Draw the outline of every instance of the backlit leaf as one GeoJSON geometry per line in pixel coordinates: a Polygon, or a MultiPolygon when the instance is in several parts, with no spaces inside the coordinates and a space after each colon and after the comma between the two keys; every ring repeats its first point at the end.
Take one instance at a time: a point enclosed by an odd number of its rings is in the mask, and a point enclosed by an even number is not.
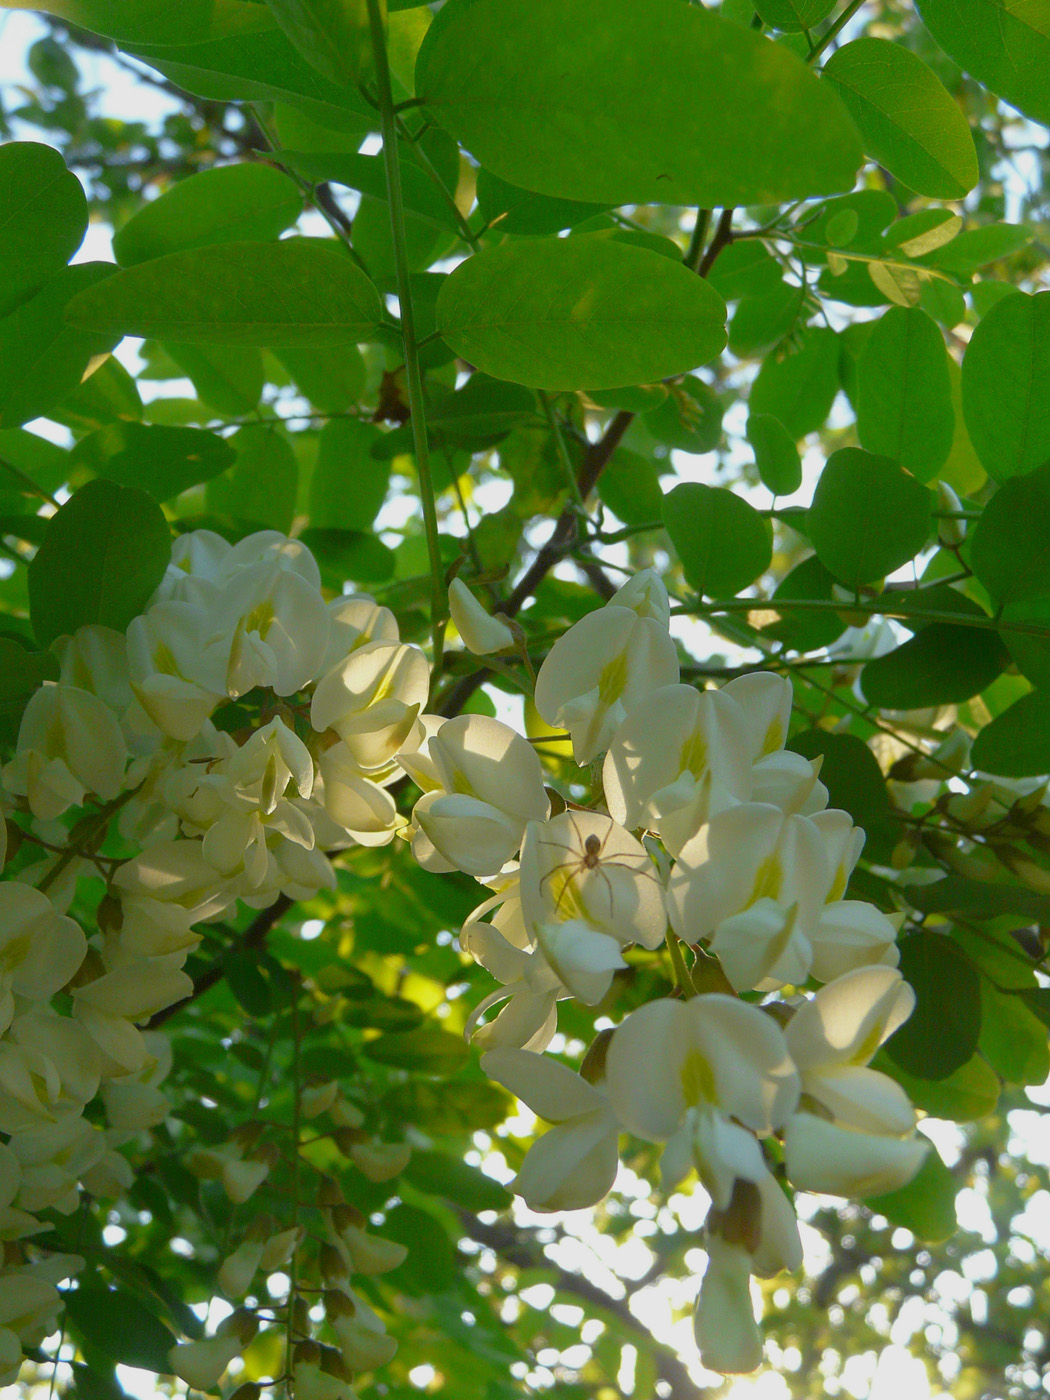
{"type": "Polygon", "coordinates": [[[791,52],[703,7],[659,0],[457,0],[440,13],[420,51],[415,88],[437,120],[457,137],[485,167],[509,182],[556,197],[612,204],[652,202],[711,206],[772,202],[851,188],[860,157],[858,136],[839,99],[791,52]]]}

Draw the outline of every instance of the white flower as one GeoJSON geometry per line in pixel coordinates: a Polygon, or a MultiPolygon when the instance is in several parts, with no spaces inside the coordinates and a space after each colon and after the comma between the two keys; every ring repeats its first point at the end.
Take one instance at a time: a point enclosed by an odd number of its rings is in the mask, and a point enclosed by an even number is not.
{"type": "Polygon", "coordinates": [[[472,1010],[465,1027],[465,1035],[472,1035],[482,1049],[508,1046],[543,1051],[556,1031],[556,1002],[571,994],[537,948],[524,926],[516,876],[500,882],[499,892],[472,911],[459,933],[461,947],[504,985],[488,995],[472,1010]],[[502,1000],[507,1003],[494,1020],[476,1030],[481,1015],[502,1000]],[[484,922],[484,915],[492,913],[491,922],[484,922]]]}
{"type": "Polygon", "coordinates": [[[456,577],[449,586],[448,594],[451,619],[465,647],[474,654],[483,655],[514,649],[515,644],[514,634],[505,622],[487,612],[463,581],[456,577]]]}
{"type": "Polygon", "coordinates": [[[658,833],[674,856],[714,814],[750,797],[753,739],[740,706],[722,690],[699,691],[692,686],[676,684],[659,689],[644,697],[616,732],[606,757],[603,772],[605,797],[614,818],[631,829],[644,827],[658,833]]]}
{"type": "Polygon", "coordinates": [[[61,1308],[61,1296],[53,1285],[22,1270],[0,1275],[0,1326],[14,1332],[24,1344],[36,1345],[53,1330],[53,1324],[61,1308]]]}
{"type": "Polygon", "coordinates": [[[21,719],[15,757],[3,769],[3,782],[8,792],[26,797],[33,815],[45,821],[59,816],[71,805],[80,805],[88,792],[103,801],[111,801],[123,790],[128,751],[116,716],[98,696],[75,686],[60,684],[46,684],[32,694],[21,719]]]}
{"type": "Polygon", "coordinates": [[[549,809],[540,760],[528,741],[500,721],[479,715],[465,715],[446,721],[430,739],[428,758],[439,786],[422,797],[413,810],[414,854],[424,868],[441,871],[455,868],[479,877],[497,873],[518,851],[528,821],[546,819],[549,809]]]}
{"type": "Polygon", "coordinates": [[[319,674],[325,675],[351,653],[369,642],[376,641],[396,642],[400,639],[397,621],[390,609],[379,605],[368,595],[345,595],[331,601],[327,606],[330,618],[329,646],[319,674]]]}
{"type": "Polygon", "coordinates": [[[760,1010],[728,996],[708,994],[683,1002],[664,999],[648,1003],[632,1013],[613,1035],[606,1061],[609,1097],[622,1127],[652,1141],[666,1141],[664,1168],[666,1182],[673,1185],[694,1165],[718,1208],[727,1207],[736,1177],[758,1182],[767,1171],[755,1134],[767,1134],[785,1122],[798,1102],[799,1080],[781,1030],[760,1010]]]}
{"type": "Polygon", "coordinates": [[[357,648],[318,681],[311,707],[311,724],[319,733],[330,729],[339,735],[362,770],[378,769],[391,762],[411,734],[429,691],[429,666],[423,653],[416,647],[391,641],[372,641],[357,648]]]}
{"type": "Polygon", "coordinates": [[[360,768],[346,744],[341,742],[328,748],[321,754],[318,765],[321,776],[324,808],[329,817],[358,843],[367,846],[378,846],[388,844],[402,823],[393,798],[375,781],[361,773],[360,768]]]}
{"type": "Polygon", "coordinates": [[[657,621],[666,631],[670,621],[670,603],[666,588],[660,576],[651,567],[640,570],[621,586],[609,601],[611,605],[632,609],[641,617],[647,617],[657,621]]]}
{"type": "Polygon", "coordinates": [[[826,986],[797,1009],[784,1035],[801,1077],[804,1108],[790,1119],[785,1132],[786,1159],[791,1180],[802,1189],[854,1196],[881,1194],[908,1182],[921,1165],[928,1145],[914,1136],[915,1112],[905,1092],[893,1079],[867,1066],[877,1048],[910,1016],[915,1004],[914,993],[895,968],[867,967],[852,971],[826,986]]]}
{"type": "Polygon", "coordinates": [[[641,616],[631,608],[610,604],[580,619],[556,642],[541,666],[536,683],[535,704],[543,720],[559,729],[567,729],[571,735],[575,760],[582,765],[590,762],[607,747],[624,718],[648,693],[679,681],[677,650],[664,625],[650,616],[641,616]]]}
{"type": "Polygon", "coordinates": [[[529,1149],[513,1187],[533,1210],[541,1211],[575,1210],[596,1204],[611,1190],[618,1167],[618,1125],[607,1095],[562,1064],[547,1057],[517,1049],[494,1049],[482,1056],[481,1065],[486,1074],[505,1086],[542,1118],[555,1125],[529,1149]]]}
{"type": "Polygon", "coordinates": [[[203,606],[175,598],[155,605],[145,614],[132,620],[127,631],[128,654],[132,691],[149,721],[165,735],[185,743],[196,736],[218,703],[226,696],[224,652],[209,639],[209,615],[203,606]]]}
{"type": "Polygon", "coordinates": [[[87,943],[84,933],[75,921],[58,913],[46,895],[19,880],[0,883],[0,1031],[8,1026],[14,1013],[13,994],[34,1001],[47,1001],[69,981],[79,969],[87,952],[87,943]]]}
{"type": "Polygon", "coordinates": [[[806,979],[812,959],[812,936],[831,880],[827,837],[814,818],[786,814],[774,806],[746,803],[718,814],[683,850],[673,870],[668,889],[668,908],[673,928],[690,944],[707,938],[736,990],[775,986],[806,979]]]}
{"type": "Polygon", "coordinates": [[[637,942],[652,950],[662,943],[666,926],[663,889],[644,847],[618,823],[600,813],[568,810],[546,822],[531,822],[526,830],[521,856],[520,881],[522,908],[526,928],[537,931],[564,922],[583,923],[625,945],[637,942]]]}
{"type": "Polygon", "coordinates": [[[61,668],[60,677],[61,682],[95,694],[115,713],[122,714],[133,699],[129,677],[126,639],[121,633],[102,625],[86,625],[77,629],[73,635],[60,637],[51,646],[59,659],[61,668]]]}

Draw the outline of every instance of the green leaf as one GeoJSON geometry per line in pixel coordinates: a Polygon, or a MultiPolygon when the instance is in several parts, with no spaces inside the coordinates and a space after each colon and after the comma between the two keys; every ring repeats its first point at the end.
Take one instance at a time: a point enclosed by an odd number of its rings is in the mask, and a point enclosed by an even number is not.
{"type": "MultiPolygon", "coordinates": [[[[372,199],[387,203],[388,197],[384,157],[350,153],[317,154],[292,151],[283,151],[277,154],[282,163],[311,180],[325,180],[355,189],[372,199]]],[[[458,225],[452,210],[429,175],[417,165],[404,161],[401,166],[402,197],[405,210],[437,229],[457,231],[458,225]]]]}
{"type": "Polygon", "coordinates": [[[767,357],[751,388],[749,400],[750,413],[768,414],[778,419],[796,441],[823,426],[839,388],[838,373],[839,343],[835,331],[825,328],[809,328],[805,333],[799,346],[779,358],[767,357]]]}
{"type": "Polygon", "coordinates": [[[893,818],[884,777],[871,749],[854,735],[815,728],[795,734],[788,740],[787,747],[809,759],[821,758],[820,780],[828,789],[830,806],[847,812],[867,834],[866,849],[869,857],[885,859],[898,840],[899,829],[893,818]]]}
{"type": "Polygon", "coordinates": [[[419,55],[415,86],[431,114],[469,149],[482,166],[510,182],[549,196],[609,204],[652,203],[713,206],[776,202],[850,189],[861,158],[858,136],[838,98],[790,51],[704,8],[663,0],[644,5],[627,0],[536,0],[525,6],[510,0],[454,0],[430,29],[419,55]]]}
{"type": "Polygon", "coordinates": [[[461,1278],[461,1271],[453,1244],[445,1230],[430,1212],[403,1202],[387,1213],[381,1232],[382,1237],[405,1245],[408,1251],[405,1261],[386,1276],[392,1284],[410,1297],[429,1298],[455,1289],[461,1278]]]}
{"type": "Polygon", "coordinates": [[[506,1188],[479,1170],[460,1159],[443,1152],[415,1149],[403,1177],[425,1194],[445,1197],[454,1207],[471,1211],[504,1210],[510,1205],[513,1198],[506,1188]]]}
{"type": "Polygon", "coordinates": [[[111,350],[119,337],[109,332],[71,327],[65,319],[68,304],[80,295],[98,290],[102,282],[110,280],[111,265],[91,262],[61,269],[43,288],[0,322],[0,428],[12,428],[46,414],[77,388],[93,360],[111,350]]]}
{"type": "Polygon", "coordinates": [[[313,348],[354,344],[369,337],[385,315],[376,287],[350,258],[321,240],[295,239],[274,243],[231,243],[171,253],[121,272],[76,297],[68,309],[68,320],[76,327],[114,335],[134,335],[182,343],[313,348]]]}
{"type": "Polygon", "coordinates": [[[1007,480],[986,504],[970,535],[970,563],[977,577],[997,603],[1005,604],[1023,599],[1050,596],[1050,466],[1049,462],[1025,475],[1007,480]]]}
{"type": "MultiPolygon", "coordinates": [[[[355,84],[373,64],[367,0],[265,0],[280,27],[313,68],[335,85],[355,84]]],[[[381,10],[385,21],[385,4],[381,10]]]]}
{"type": "Polygon", "coordinates": [[[238,354],[231,356],[226,348],[183,344],[165,347],[174,363],[190,378],[199,399],[220,413],[232,417],[251,414],[258,405],[266,380],[261,351],[253,347],[241,347],[238,354]]]}
{"type": "Polygon", "coordinates": [[[663,519],[681,562],[686,579],[696,592],[711,597],[731,597],[753,582],[769,567],[772,557],[772,541],[768,524],[751,505],[728,489],[684,482],[676,487],[663,499],[663,519]]]}
{"type": "Polygon", "coordinates": [[[981,977],[981,1033],[979,1043],[980,1052],[1006,1083],[1021,1085],[1042,1085],[1050,1074],[1050,1044],[1046,1027],[1026,1005],[1022,998],[999,990],[985,977],[981,977]]]}
{"type": "Polygon", "coordinates": [[[987,265],[1013,256],[1031,243],[1033,235],[1031,230],[1022,225],[1002,223],[969,229],[960,234],[947,245],[926,256],[923,261],[928,265],[957,276],[967,277],[987,265]]]}
{"type": "Polygon", "coordinates": [[[707,284],[684,267],[654,253],[597,235],[515,242],[488,249],[461,263],[443,284],[437,300],[437,330],[456,353],[489,374],[535,388],[559,390],[603,389],[649,382],[683,372],[714,358],[725,345],[724,302],[707,284]]]}
{"type": "Polygon", "coordinates": [[[422,1026],[415,1030],[396,1034],[387,1034],[366,1042],[361,1047],[362,1053],[376,1062],[392,1067],[412,1070],[419,1073],[441,1076],[451,1075],[470,1058],[470,1051],[461,1037],[454,1036],[434,1026],[422,1026]]]}
{"type": "Polygon", "coordinates": [[[882,579],[912,559],[924,545],[931,529],[932,507],[930,492],[891,460],[856,448],[844,448],[832,454],[821,473],[808,514],[807,527],[815,549],[822,562],[840,581],[852,587],[882,579]]]}
{"type": "Polygon", "coordinates": [[[864,36],[840,46],[825,63],[822,76],[834,86],[861,133],[865,153],[918,193],[931,198],[962,199],[976,184],[980,174],[973,140],[964,113],[925,62],[900,42],[864,36]]]}
{"type": "Polygon", "coordinates": [[[153,426],[125,422],[112,424],[82,439],[72,453],[71,462],[111,481],[145,490],[157,501],[167,501],[192,486],[208,480],[229,468],[237,457],[234,448],[214,433],[192,428],[153,426]]]}
{"type": "Polygon", "coordinates": [[[863,349],[857,367],[857,431],[861,445],[869,451],[891,458],[923,482],[935,478],[951,452],[955,426],[947,352],[941,332],[927,314],[919,308],[892,307],[881,317],[863,349]]]}
{"type": "Polygon", "coordinates": [[[717,394],[706,382],[694,376],[686,376],[677,383],[669,386],[667,395],[661,404],[645,413],[644,420],[647,429],[657,441],[670,447],[697,454],[715,451],[722,437],[722,404],[717,394]]]}
{"type": "Polygon", "coordinates": [[[958,236],[962,228],[961,216],[943,208],[927,208],[897,220],[885,234],[885,247],[898,249],[907,257],[919,257],[941,248],[958,236]]]}
{"type": "Polygon", "coordinates": [[[90,432],[118,421],[142,421],[144,406],[135,380],[118,360],[111,355],[58,404],[49,410],[48,417],[80,433],[90,432]]]}
{"type": "MultiPolygon", "coordinates": [[[[844,632],[847,623],[838,613],[823,611],[808,611],[785,608],[777,621],[763,628],[766,635],[781,641],[796,651],[801,653],[826,648],[844,632]]],[[[774,591],[772,601],[805,600],[834,601],[835,580],[815,554],[805,559],[787,574],[774,591]]]]}
{"type": "Polygon", "coordinates": [[[806,316],[806,291],[804,287],[782,283],[778,288],[759,297],[746,297],[741,300],[732,319],[729,336],[729,349],[740,358],[753,357],[777,344],[790,335],[806,316]]]}
{"type": "Polygon", "coordinates": [[[916,992],[916,1005],[911,1017],[886,1041],[885,1050],[893,1062],[914,1076],[929,1080],[943,1080],[967,1062],[977,1047],[981,1024],[980,975],[945,935],[918,928],[900,943],[900,971],[916,992]]]}
{"type": "Polygon", "coordinates": [[[273,1006],[272,986],[263,972],[258,954],[245,949],[233,948],[224,955],[222,961],[223,975],[232,993],[245,1012],[252,1018],[264,1018],[271,1013],[273,1006]]]}
{"type": "Polygon", "coordinates": [[[144,204],[113,237],[113,251],[117,262],[126,268],[174,252],[232,242],[274,240],[301,215],[303,202],[302,193],[294,181],[268,164],[241,163],[208,169],[176,183],[155,200],[144,204]]]}
{"type": "Polygon", "coordinates": [[[1050,124],[1050,83],[1046,80],[1050,67],[1050,0],[949,0],[917,0],[917,9],[933,37],[951,58],[987,88],[1028,116],[1044,124],[1050,124]]]}
{"type": "Polygon", "coordinates": [[[648,458],[621,447],[614,455],[600,476],[597,489],[600,499],[625,525],[637,525],[661,521],[663,505],[663,494],[656,468],[648,458]]]}
{"type": "Polygon", "coordinates": [[[39,652],[28,650],[17,642],[5,637],[0,637],[0,702],[6,702],[27,696],[41,685],[44,680],[57,680],[59,675],[59,665],[56,657],[49,652],[39,652]]]}
{"type": "Polygon", "coordinates": [[[84,1339],[105,1356],[121,1364],[165,1374],[169,1373],[168,1351],[175,1343],[175,1336],[136,1296],[124,1288],[108,1289],[98,1283],[88,1280],[63,1295],[70,1321],[84,1339]]]}
{"type": "Polygon", "coordinates": [[[989,310],[973,331],[962,365],[962,389],[965,420],[971,441],[988,475],[998,482],[1029,472],[1050,459],[1050,292],[1030,296],[1021,294],[1005,297],[989,310]]]}
{"type": "Polygon", "coordinates": [[[758,0],[755,9],[761,19],[770,27],[789,33],[801,33],[812,28],[828,16],[835,7],[835,0],[758,0]]]}
{"type": "Polygon", "coordinates": [[[290,528],[297,501],[299,471],[296,456],[285,432],[275,423],[243,426],[229,441],[238,454],[233,469],[207,482],[206,497],[208,509],[235,520],[256,526],[286,531],[290,528]]]}
{"type": "Polygon", "coordinates": [[[866,1198],[865,1205],[872,1211],[885,1216],[893,1225],[907,1229],[920,1240],[931,1243],[941,1243],[951,1238],[958,1228],[955,1202],[958,1184],[931,1142],[922,1166],[911,1182],[891,1193],[866,1198]]]}
{"type": "Polygon", "coordinates": [[[339,124],[349,119],[359,125],[378,127],[378,115],[359,93],[356,85],[335,84],[322,77],[301,55],[261,5],[253,5],[273,26],[203,41],[160,46],[153,44],[122,44],[125,49],[195,96],[221,101],[285,101],[296,105],[315,120],[339,124]]]}
{"type": "Polygon", "coordinates": [[[1050,694],[1040,690],[1034,690],[1018,700],[981,730],[974,741],[971,757],[974,768],[1008,777],[1039,775],[1050,771],[1050,694]]]}
{"type": "Polygon", "coordinates": [[[782,281],[780,265],[757,239],[730,243],[719,255],[706,279],[727,302],[745,296],[760,296],[775,289],[782,281]]]}
{"type": "MultiPolygon", "coordinates": [[[[262,6],[245,3],[241,0],[182,0],[174,7],[169,0],[45,0],[38,8],[65,21],[124,43],[148,43],[170,45],[185,43],[201,43],[230,34],[274,28],[274,20],[262,6]]],[[[0,8],[21,8],[4,0],[0,8]]]]}
{"type": "Polygon", "coordinates": [[[776,496],[792,495],[800,488],[802,480],[801,460],[796,444],[782,423],[772,415],[753,412],[749,415],[746,427],[747,439],[754,453],[758,472],[763,484],[776,496]]]}
{"type": "Polygon", "coordinates": [[[866,699],[875,706],[893,709],[915,709],[944,704],[960,703],[978,694],[994,681],[1011,659],[997,633],[943,623],[933,623],[895,650],[868,662],[862,670],[860,683],[866,699]]]}
{"type": "Polygon", "coordinates": [[[310,483],[310,523],[314,529],[368,531],[386,498],[390,480],[390,466],[372,457],[371,448],[383,435],[376,426],[353,419],[334,419],[325,426],[320,434],[317,461],[310,483]]]}
{"type": "Polygon", "coordinates": [[[283,348],[276,352],[277,357],[288,371],[297,388],[316,408],[329,413],[343,412],[358,401],[365,389],[367,372],[363,357],[356,346],[347,345],[328,349],[283,348]]]}
{"type": "Polygon", "coordinates": [[[87,201],[79,181],[66,167],[61,155],[53,147],[34,142],[11,142],[0,147],[0,317],[5,316],[37,291],[66,264],[81,245],[88,223],[87,201]]]}
{"type": "Polygon", "coordinates": [[[30,616],[36,638],[42,647],[88,623],[96,623],[123,632],[133,617],[139,614],[159,583],[170,560],[171,542],[169,527],[158,505],[144,491],[99,479],[80,488],[51,519],[43,541],[28,568],[30,616]]]}
{"type": "Polygon", "coordinates": [[[963,1065],[941,1080],[930,1080],[908,1074],[881,1050],[874,1063],[874,1067],[888,1073],[901,1084],[916,1107],[934,1117],[962,1122],[977,1121],[994,1111],[999,1099],[1001,1086],[995,1073],[980,1055],[975,1054],[963,1065]]]}
{"type": "Polygon", "coordinates": [[[550,235],[575,226],[605,211],[610,206],[542,195],[511,184],[482,168],[477,174],[476,195],[480,212],[486,223],[497,228],[502,233],[535,236],[550,235]]]}

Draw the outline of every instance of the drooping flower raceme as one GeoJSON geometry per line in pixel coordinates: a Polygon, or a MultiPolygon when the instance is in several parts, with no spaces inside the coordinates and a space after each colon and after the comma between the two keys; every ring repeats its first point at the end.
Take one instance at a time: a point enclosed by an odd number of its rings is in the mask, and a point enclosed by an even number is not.
{"type": "MultiPolygon", "coordinates": [[[[12,1352],[48,1331],[61,1302],[54,1285],[81,1263],[45,1263],[37,1211],[74,1211],[82,1189],[119,1196],[131,1184],[126,1144],[165,1122],[171,1046],[151,1021],[194,993],[185,960],[203,941],[222,940],[230,913],[334,890],[339,853],[405,839],[425,870],[474,876],[484,896],[460,929],[459,950],[494,979],[465,1019],[486,1071],[553,1126],[525,1154],[515,1188],[536,1211],[592,1207],[614,1184],[622,1134],[661,1144],[665,1185],[696,1177],[713,1201],[705,1229],[709,1260],[694,1320],[705,1363],[727,1371],[751,1369],[762,1355],[748,1280],[799,1267],[802,1246],[786,1186],[871,1196],[909,1181],[927,1151],[903,1089],[868,1063],[914,1002],[896,966],[898,919],[848,894],[864,835],[829,802],[816,764],[786,749],[793,691],[785,679],[756,671],[713,691],[681,684],[667,592],[655,571],[645,569],[553,643],[538,672],[535,703],[546,724],[568,731],[575,758],[591,775],[545,774],[538,747],[506,723],[484,715],[430,715],[430,666],[422,649],[401,640],[394,614],[367,597],[325,598],[316,561],[302,543],[265,530],[232,545],[207,530],[180,535],[158,590],[125,634],[91,626],[55,643],[60,675],[30,697],[1,796],[22,836],[0,891],[0,1144],[0,1235],[24,1244],[30,1264],[0,1275],[0,1376],[9,1377],[12,1352]],[[579,1070],[551,1056],[560,1003],[573,1001],[607,1016],[579,1070]],[[91,936],[69,915],[85,875],[105,884],[91,936]]],[[[324,1207],[324,1311],[346,1372],[384,1365],[397,1345],[349,1279],[398,1267],[404,1247],[380,1238],[338,1197],[324,1207]]],[[[263,1194],[280,1154],[240,1131],[185,1153],[186,1168],[244,1206],[263,1194]]],[[[302,1115],[332,1114],[349,1160],[369,1182],[391,1181],[407,1165],[409,1146],[372,1140],[357,1107],[331,1082],[303,1089],[302,1115]]],[[[257,1274],[282,1267],[302,1244],[302,1230],[260,1218],[223,1257],[219,1282],[230,1298],[251,1297],[257,1274]]],[[[169,1365],[190,1384],[213,1387],[253,1333],[255,1318],[242,1307],[211,1336],[176,1346],[169,1365]]],[[[517,647],[519,635],[456,580],[449,597],[463,643],[480,654],[517,647]]],[[[347,1400],[352,1393],[304,1342],[287,1369],[325,1400],[347,1400]]]]}

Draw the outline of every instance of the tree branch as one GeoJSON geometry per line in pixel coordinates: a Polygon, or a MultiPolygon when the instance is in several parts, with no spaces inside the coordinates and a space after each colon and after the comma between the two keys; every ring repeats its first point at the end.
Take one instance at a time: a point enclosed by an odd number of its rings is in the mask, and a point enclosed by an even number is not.
{"type": "Polygon", "coordinates": [[[654,1339],[648,1330],[632,1312],[626,1300],[617,1298],[583,1275],[570,1272],[550,1260],[540,1243],[509,1222],[485,1224],[469,1211],[457,1207],[456,1213],[466,1234],[475,1241],[493,1250],[501,1259],[520,1268],[549,1270],[557,1276],[557,1287],[560,1292],[572,1294],[588,1304],[614,1316],[621,1325],[643,1341],[647,1349],[651,1349],[659,1377],[670,1389],[670,1400],[702,1400],[707,1392],[693,1381],[686,1367],[675,1353],[654,1339]]]}

